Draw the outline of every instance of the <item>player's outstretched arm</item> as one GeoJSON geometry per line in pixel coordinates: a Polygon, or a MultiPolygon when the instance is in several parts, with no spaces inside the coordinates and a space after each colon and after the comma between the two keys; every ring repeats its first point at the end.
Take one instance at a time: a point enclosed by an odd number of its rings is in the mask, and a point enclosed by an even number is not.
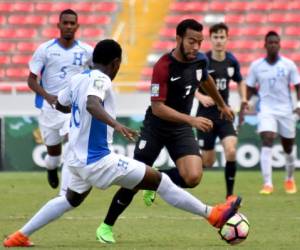
{"type": "Polygon", "coordinates": [[[57,99],[57,96],[51,95],[46,92],[40,84],[38,84],[37,79],[37,75],[36,75],[33,73],[31,71],[28,77],[27,83],[31,90],[45,98],[48,103],[52,106],[54,107],[56,103],[57,99]]]}
{"type": "Polygon", "coordinates": [[[225,103],[223,99],[217,89],[213,79],[210,75],[208,75],[208,79],[201,84],[201,88],[212,98],[217,105],[221,113],[221,117],[225,117],[227,120],[231,120],[232,121],[234,117],[234,113],[233,112],[225,103]]]}
{"type": "Polygon", "coordinates": [[[134,141],[136,136],[138,136],[138,132],[126,127],[120,123],[108,114],[100,103],[102,103],[102,100],[98,97],[97,96],[89,95],[87,99],[86,109],[93,117],[107,124],[113,128],[118,132],[122,134],[122,135],[130,140],[134,141]]]}
{"type": "Polygon", "coordinates": [[[198,129],[203,131],[206,132],[210,131],[212,129],[213,125],[212,121],[204,117],[195,117],[179,112],[176,110],[166,105],[161,101],[151,101],[151,106],[153,114],[161,119],[177,123],[187,124],[198,129]]]}

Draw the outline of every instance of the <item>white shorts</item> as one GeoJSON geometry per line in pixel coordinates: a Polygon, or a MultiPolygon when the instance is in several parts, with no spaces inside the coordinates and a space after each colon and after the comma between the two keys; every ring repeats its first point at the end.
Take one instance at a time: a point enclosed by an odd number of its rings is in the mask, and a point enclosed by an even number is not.
{"type": "Polygon", "coordinates": [[[258,116],[258,131],[259,133],[263,132],[268,131],[276,133],[285,138],[291,138],[289,139],[295,138],[296,132],[296,122],[294,117],[292,114],[286,115],[285,116],[266,113],[259,113],[258,116]]]}
{"type": "Polygon", "coordinates": [[[128,189],[132,189],[140,183],[144,177],[146,169],[146,165],[143,163],[119,154],[111,153],[110,154],[96,162],[88,165],[84,167],[76,167],[68,166],[71,174],[68,188],[80,194],[87,191],[92,187],[95,187],[101,189],[106,189],[112,185],[118,185],[128,189]]]}
{"type": "Polygon", "coordinates": [[[56,145],[61,143],[62,142],[65,135],[68,134],[70,122],[70,114],[65,114],[53,109],[45,109],[47,110],[42,110],[41,113],[38,118],[39,126],[43,140],[45,145],[50,146],[56,145]]]}

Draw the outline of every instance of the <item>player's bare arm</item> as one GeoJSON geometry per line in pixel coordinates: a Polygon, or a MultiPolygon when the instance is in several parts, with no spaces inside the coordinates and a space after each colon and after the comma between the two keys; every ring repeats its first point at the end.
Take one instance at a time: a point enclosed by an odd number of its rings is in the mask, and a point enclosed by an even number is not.
{"type": "Polygon", "coordinates": [[[208,79],[201,84],[201,88],[214,100],[218,107],[221,113],[221,118],[225,117],[224,118],[232,121],[234,117],[234,113],[233,112],[225,103],[223,99],[219,93],[214,82],[214,81],[210,75],[208,75],[208,79]]]}
{"type": "Polygon", "coordinates": [[[71,106],[65,106],[60,104],[59,101],[57,101],[56,106],[55,106],[57,110],[63,113],[67,113],[66,114],[71,112],[71,106]]]}
{"type": "Polygon", "coordinates": [[[195,96],[200,103],[205,107],[210,107],[214,105],[215,105],[215,103],[213,99],[209,96],[203,94],[199,91],[198,90],[195,92],[195,96]]]}
{"type": "Polygon", "coordinates": [[[300,116],[300,83],[296,84],[295,86],[297,98],[297,103],[296,108],[294,112],[297,113],[298,116],[300,116]]]}
{"type": "Polygon", "coordinates": [[[212,129],[213,125],[212,121],[206,118],[202,117],[195,117],[179,112],[172,108],[164,104],[164,102],[158,101],[152,101],[151,104],[152,111],[154,115],[155,115],[161,119],[173,122],[189,124],[191,126],[206,132],[210,131],[212,129]]]}
{"type": "Polygon", "coordinates": [[[31,90],[45,98],[48,103],[52,106],[56,106],[55,105],[57,101],[57,96],[52,95],[47,93],[43,88],[43,87],[40,86],[37,81],[37,75],[36,75],[31,72],[30,71],[27,82],[28,82],[28,86],[29,86],[31,90]]]}
{"type": "Polygon", "coordinates": [[[123,136],[132,141],[134,141],[137,136],[138,136],[138,132],[126,127],[120,123],[108,114],[104,109],[102,105],[98,104],[103,102],[102,101],[99,97],[95,96],[89,95],[87,99],[86,109],[93,117],[107,124],[112,127],[118,132],[122,134],[123,136]]]}

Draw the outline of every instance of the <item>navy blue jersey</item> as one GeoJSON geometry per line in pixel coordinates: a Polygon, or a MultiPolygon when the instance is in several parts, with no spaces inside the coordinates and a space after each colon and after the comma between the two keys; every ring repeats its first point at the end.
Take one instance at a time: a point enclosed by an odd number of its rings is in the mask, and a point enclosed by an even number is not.
{"type": "MultiPolygon", "coordinates": [[[[229,92],[230,87],[229,86],[230,81],[232,80],[239,84],[243,80],[240,71],[240,67],[239,63],[232,53],[226,51],[225,59],[222,61],[213,60],[212,56],[212,52],[210,51],[206,53],[208,60],[208,72],[214,80],[217,88],[220,93],[226,104],[228,104],[229,92]]],[[[218,113],[218,109],[217,109],[216,105],[208,108],[204,107],[199,102],[199,106],[197,114],[200,115],[210,114],[212,115],[218,113]]],[[[205,94],[205,92],[200,88],[201,93],[205,94]]]]}
{"type": "MultiPolygon", "coordinates": [[[[207,67],[207,59],[204,53],[198,53],[197,57],[194,61],[182,63],[176,60],[171,53],[169,53],[162,56],[154,66],[151,84],[151,101],[163,101],[168,106],[181,113],[190,114],[195,91],[199,88],[201,81],[206,81],[208,76],[207,67]]],[[[179,126],[180,124],[167,121],[159,118],[152,114],[152,109],[149,107],[146,114],[146,119],[157,125],[175,126],[179,126]]]]}

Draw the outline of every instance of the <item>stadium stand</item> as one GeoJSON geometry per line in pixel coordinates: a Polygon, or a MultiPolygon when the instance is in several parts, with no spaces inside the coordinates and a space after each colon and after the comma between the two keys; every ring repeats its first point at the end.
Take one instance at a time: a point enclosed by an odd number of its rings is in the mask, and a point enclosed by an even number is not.
{"type": "MultiPolygon", "coordinates": [[[[165,20],[165,24],[159,32],[159,39],[153,42],[152,51],[148,58],[147,64],[141,72],[141,84],[140,89],[147,89],[146,84],[150,79],[153,65],[160,55],[168,51],[174,47],[175,27],[177,23],[186,18],[194,18],[203,23],[205,27],[204,34],[208,39],[208,33],[207,28],[213,23],[221,21],[228,23],[230,30],[230,40],[228,44],[228,49],[236,54],[241,63],[241,71],[246,76],[250,62],[260,56],[264,56],[263,39],[265,34],[270,30],[278,31],[282,38],[281,53],[296,61],[296,63],[300,63],[298,34],[300,34],[300,29],[297,24],[300,20],[298,12],[300,7],[300,1],[296,0],[288,0],[284,1],[272,0],[268,1],[250,0],[221,0],[213,1],[205,0],[201,1],[191,0],[178,0],[171,3],[169,9],[169,13],[165,20]]],[[[209,49],[209,43],[205,40],[202,46],[202,50],[205,51],[209,49]]]]}
{"type": "Polygon", "coordinates": [[[80,28],[77,37],[82,40],[94,45],[101,37],[109,36],[115,19],[120,9],[120,1],[94,1],[90,0],[73,2],[65,0],[53,1],[48,0],[38,1],[25,1],[19,0],[13,1],[5,0],[0,2],[0,61],[1,65],[0,74],[0,92],[7,92],[13,88],[14,83],[17,83],[15,89],[19,91],[25,91],[26,88],[19,87],[18,81],[25,83],[28,75],[28,69],[27,64],[38,45],[47,40],[58,36],[58,32],[56,25],[59,12],[64,9],[71,8],[78,12],[79,16],[80,28]],[[8,87],[11,82],[12,87],[8,87]]]}

